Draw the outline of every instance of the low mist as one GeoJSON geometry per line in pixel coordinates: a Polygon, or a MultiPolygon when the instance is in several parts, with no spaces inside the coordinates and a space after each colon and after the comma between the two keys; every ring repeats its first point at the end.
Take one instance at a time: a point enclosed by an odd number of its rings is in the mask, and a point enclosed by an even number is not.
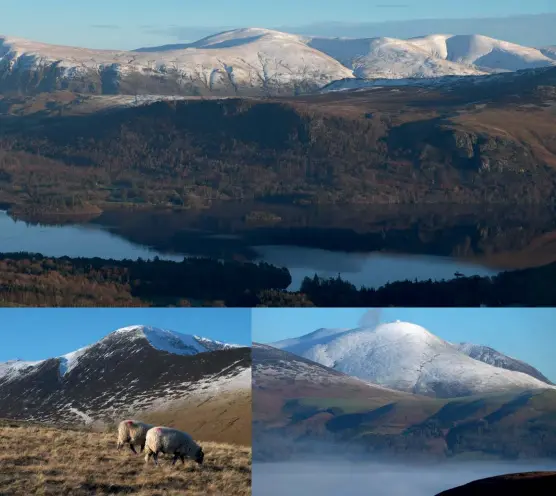
{"type": "Polygon", "coordinates": [[[352,496],[434,496],[443,491],[480,479],[511,473],[556,470],[556,461],[532,462],[460,461],[441,462],[434,464],[420,465],[373,462],[351,463],[347,461],[333,461],[328,459],[320,461],[314,460],[263,463],[253,463],[252,495],[272,496],[276,495],[303,496],[310,494],[317,496],[337,495],[352,496]]]}

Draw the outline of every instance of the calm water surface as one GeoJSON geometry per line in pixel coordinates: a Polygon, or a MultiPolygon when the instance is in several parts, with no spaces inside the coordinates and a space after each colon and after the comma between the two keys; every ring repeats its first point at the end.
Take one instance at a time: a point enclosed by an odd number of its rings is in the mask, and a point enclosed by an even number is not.
{"type": "MultiPolygon", "coordinates": [[[[274,265],[288,267],[294,280],[290,289],[298,289],[305,276],[335,277],[339,274],[344,278],[358,286],[379,287],[390,281],[402,280],[451,279],[457,271],[467,276],[476,275],[486,276],[495,274],[499,271],[447,257],[388,254],[376,252],[370,253],[346,253],[321,249],[282,245],[252,246],[256,254],[256,260],[264,261],[274,265]]],[[[4,211],[0,211],[0,252],[27,252],[40,253],[47,256],[94,257],[121,259],[150,259],[157,256],[163,259],[179,261],[190,254],[182,251],[159,250],[129,240],[102,225],[94,223],[74,225],[52,226],[33,224],[14,220],[4,211]]],[[[230,236],[222,235],[223,241],[230,236]]]]}

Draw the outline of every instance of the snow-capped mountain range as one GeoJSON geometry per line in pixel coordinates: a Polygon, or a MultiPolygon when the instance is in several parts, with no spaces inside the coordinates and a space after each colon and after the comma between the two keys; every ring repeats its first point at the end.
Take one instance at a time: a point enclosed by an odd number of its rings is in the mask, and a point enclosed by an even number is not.
{"type": "Polygon", "coordinates": [[[380,325],[375,328],[337,329],[321,329],[299,338],[273,343],[274,347],[290,352],[368,382],[401,391],[422,395],[446,398],[458,397],[520,389],[556,389],[551,384],[539,378],[545,377],[533,367],[488,348],[469,345],[454,345],[439,338],[420,326],[402,321],[380,325]]]}
{"type": "Polygon", "coordinates": [[[198,336],[182,334],[146,326],[130,326],[111,333],[96,343],[59,357],[33,362],[17,360],[0,364],[0,417],[27,420],[74,424],[112,421],[119,416],[161,410],[185,401],[201,401],[219,394],[239,390],[251,390],[251,348],[216,341],[198,336]]]}
{"type": "Polygon", "coordinates": [[[436,78],[444,76],[477,76],[500,72],[556,66],[554,47],[537,49],[479,35],[462,35],[436,34],[405,40],[390,38],[374,38],[356,39],[308,37],[259,28],[245,28],[220,33],[192,43],[139,49],[133,51],[99,50],[51,45],[12,37],[0,37],[0,90],[14,90],[31,92],[64,89],[100,94],[162,94],[166,95],[235,94],[295,94],[313,91],[335,81],[354,78],[394,80],[409,78],[436,78]]]}

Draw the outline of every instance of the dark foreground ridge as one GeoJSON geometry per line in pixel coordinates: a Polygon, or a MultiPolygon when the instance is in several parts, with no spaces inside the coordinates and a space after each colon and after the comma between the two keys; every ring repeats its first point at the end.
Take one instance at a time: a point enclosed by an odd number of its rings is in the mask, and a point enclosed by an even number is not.
{"type": "Polygon", "coordinates": [[[462,277],[447,281],[403,281],[391,283],[377,289],[359,288],[339,277],[327,279],[317,277],[305,279],[299,292],[286,291],[292,281],[288,268],[279,268],[265,263],[225,262],[204,258],[188,258],[181,262],[158,260],[108,260],[97,258],[46,257],[40,254],[18,253],[0,253],[0,306],[90,307],[175,306],[283,307],[458,307],[556,306],[556,263],[537,268],[504,272],[494,277],[462,277]]]}
{"type": "Polygon", "coordinates": [[[521,496],[526,494],[530,496],[545,496],[556,494],[556,472],[531,472],[527,473],[512,474],[479,480],[438,494],[437,496],[490,496],[494,495],[513,496],[521,496]]]}

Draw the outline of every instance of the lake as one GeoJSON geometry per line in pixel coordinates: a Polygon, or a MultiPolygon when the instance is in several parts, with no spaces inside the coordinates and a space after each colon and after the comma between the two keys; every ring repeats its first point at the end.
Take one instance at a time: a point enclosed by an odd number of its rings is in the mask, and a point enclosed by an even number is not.
{"type": "Polygon", "coordinates": [[[551,217],[544,218],[538,214],[523,218],[512,218],[505,225],[496,214],[477,216],[468,213],[448,214],[428,213],[418,216],[414,210],[373,211],[373,215],[363,212],[347,212],[343,210],[274,208],[273,213],[281,222],[257,224],[248,220],[255,207],[233,205],[219,210],[171,213],[158,211],[111,211],[84,222],[52,225],[14,220],[4,211],[0,211],[0,252],[36,252],[47,256],[94,257],[121,259],[158,258],[179,261],[188,256],[208,256],[221,259],[263,261],[290,269],[293,281],[290,289],[298,289],[305,276],[335,277],[339,274],[357,286],[378,287],[397,280],[453,279],[454,274],[490,276],[502,270],[550,262],[556,259],[556,249],[548,242],[539,242],[556,228],[551,217]],[[536,247],[532,254],[530,246],[536,247]]]}

